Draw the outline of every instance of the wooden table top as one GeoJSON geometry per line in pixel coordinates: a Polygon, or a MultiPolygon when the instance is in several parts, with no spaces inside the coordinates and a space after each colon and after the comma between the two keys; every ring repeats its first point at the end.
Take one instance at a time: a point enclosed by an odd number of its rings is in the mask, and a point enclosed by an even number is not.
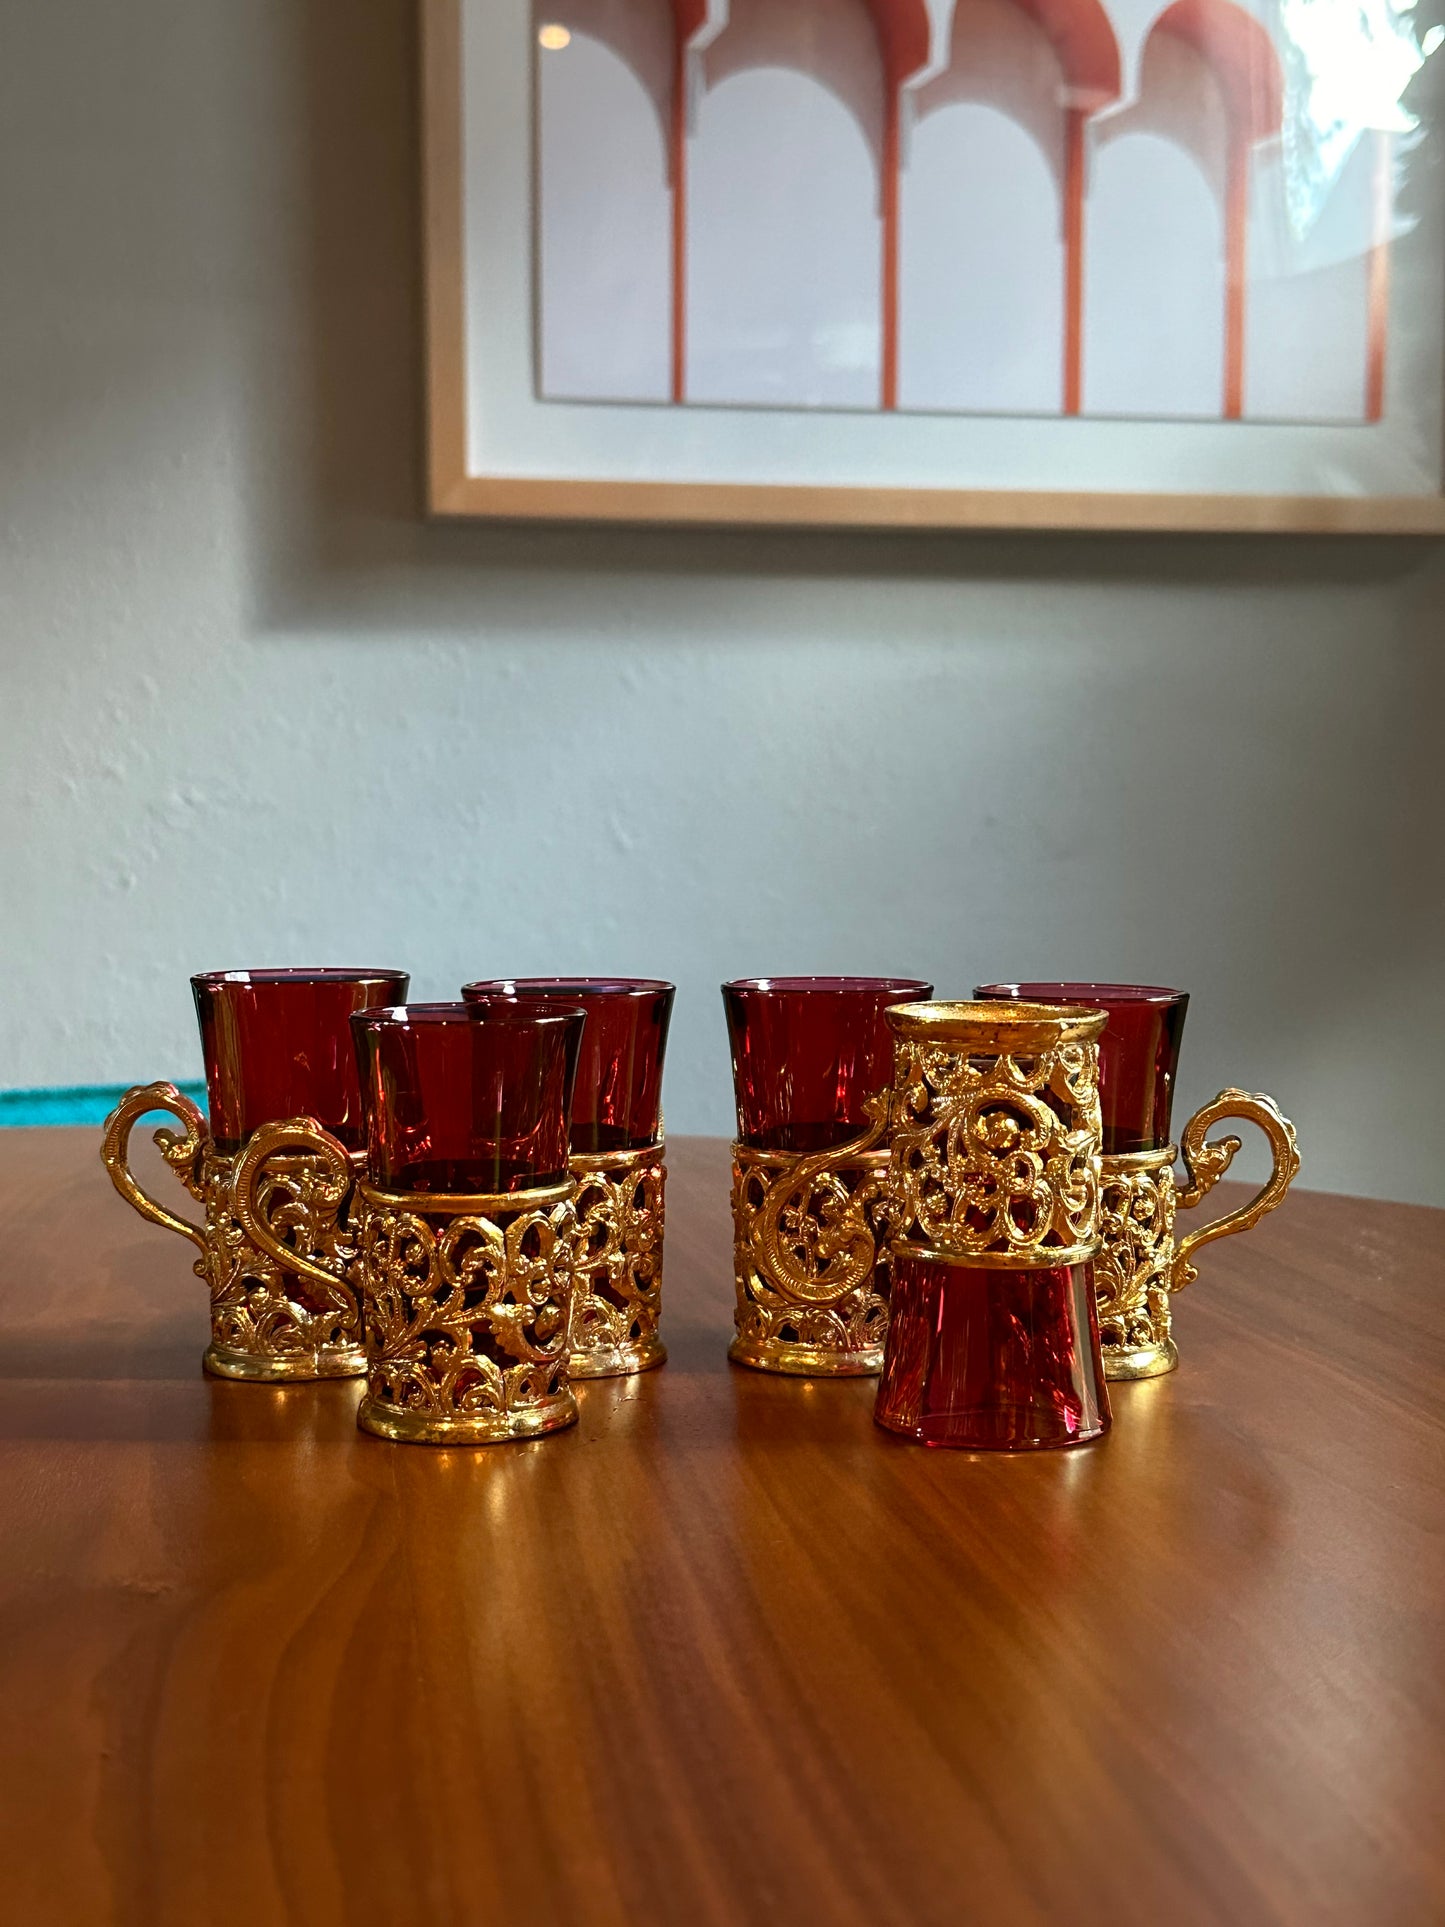
{"type": "Polygon", "coordinates": [[[532,1444],[444,1451],[384,1444],[354,1430],[355,1384],[269,1388],[205,1379],[206,1305],[183,1242],[145,1225],[109,1190],[91,1131],[0,1132],[0,1912],[9,1926],[229,1927],[233,1923],[641,1923],[1278,1922],[1421,1923],[1445,1920],[1445,1213],[1298,1193],[1252,1234],[1211,1247],[1176,1320],[1184,1366],[1172,1379],[1114,1388],[1114,1433],[1091,1449],[1008,1458],[928,1452],[875,1430],[869,1382],[788,1382],[727,1366],[732,1294],[725,1146],[697,1139],[671,1143],[664,1369],[580,1388],[581,1425],[532,1444]]]}

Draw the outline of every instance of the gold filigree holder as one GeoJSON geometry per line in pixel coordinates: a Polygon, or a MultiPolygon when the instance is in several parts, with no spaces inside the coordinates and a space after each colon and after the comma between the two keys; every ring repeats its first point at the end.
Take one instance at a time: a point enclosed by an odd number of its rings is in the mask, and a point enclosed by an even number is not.
{"type": "Polygon", "coordinates": [[[161,1082],[128,1091],[106,1124],[101,1157],[116,1189],[145,1219],[187,1238],[200,1252],[193,1271],[209,1287],[212,1337],[202,1363],[211,1374],[237,1380],[277,1383],[360,1376],[365,1372],[359,1306],[343,1275],[350,1256],[348,1211],[354,1175],[349,1161],[343,1178],[330,1163],[304,1152],[275,1158],[257,1176],[266,1209],[287,1234],[273,1249],[263,1249],[250,1236],[233,1207],[233,1184],[241,1156],[216,1151],[204,1114],[172,1084],[161,1082]],[[130,1136],[139,1117],[156,1110],[171,1113],[183,1129],[158,1129],[154,1141],[191,1198],[203,1208],[203,1225],[169,1212],[141,1188],[129,1166],[130,1136]],[[298,1254],[328,1260],[323,1282],[300,1264],[298,1254]]]}
{"type": "Polygon", "coordinates": [[[435,1444],[484,1444],[539,1436],[575,1423],[579,1412],[569,1384],[569,1326],[577,1235],[574,1179],[500,1195],[388,1193],[362,1183],[358,1278],[364,1303],[368,1366],[367,1390],[357,1414],[360,1428],[392,1441],[435,1444]]]}
{"type": "Polygon", "coordinates": [[[1149,1379],[1175,1370],[1180,1359],[1172,1334],[1172,1297],[1197,1277],[1192,1255],[1213,1240],[1247,1230],[1281,1202],[1301,1167],[1294,1128],[1269,1097],[1230,1087],[1197,1112],[1184,1129],[1179,1145],[1103,1158],[1102,1244],[1094,1273],[1106,1376],[1113,1380],[1149,1379]],[[1255,1123],[1269,1140],[1273,1157],[1271,1176],[1261,1191],[1245,1205],[1175,1241],[1176,1211],[1194,1209],[1227,1171],[1242,1142],[1236,1135],[1208,1143],[1207,1132],[1227,1117],[1255,1123]],[[1189,1182],[1179,1190],[1173,1166],[1181,1156],[1189,1182]]]}
{"type": "Polygon", "coordinates": [[[890,1250],[928,1260],[988,1268],[1031,1270],[1089,1262],[1099,1249],[1101,1111],[1098,1093],[1098,1038],[1107,1020],[1103,1013],[1070,1013],[1048,1005],[939,1002],[897,1006],[885,1013],[895,1038],[892,1144],[887,1180],[890,1250]]]}
{"type": "Polygon", "coordinates": [[[1120,1380],[1154,1377],[1175,1369],[1179,1358],[1171,1336],[1170,1289],[1177,1196],[1174,1168],[1178,1148],[1171,1144],[1163,1149],[1108,1156],[1102,1159],[1101,1244],[1095,1264],[1095,1289],[1106,1378],[1120,1380]]]}
{"type": "Polygon", "coordinates": [[[662,1141],[630,1151],[573,1155],[569,1163],[577,1186],[574,1203],[578,1225],[570,1341],[570,1375],[575,1380],[641,1373],[662,1364],[668,1355],[659,1335],[661,1303],[666,1174],[662,1141]]]}
{"type": "Polygon", "coordinates": [[[887,1127],[887,1094],[882,1092],[866,1106],[873,1123],[868,1131],[829,1151],[805,1155],[766,1151],[735,1142],[732,1197],[736,1286],[735,1337],[727,1355],[735,1362],[761,1370],[796,1376],[872,1376],[881,1369],[888,1314],[888,1282],[882,1218],[888,1151],[879,1147],[887,1127]]]}
{"type": "MultiPolygon", "coordinates": [[[[388,1192],[356,1179],[357,1248],[348,1268],[364,1310],[367,1388],[357,1412],[360,1429],[392,1441],[441,1445],[483,1444],[535,1437],[574,1423],[579,1413],[569,1384],[569,1330],[577,1236],[573,1177],[558,1183],[500,1194],[388,1192]]],[[[264,1250],[276,1246],[276,1231],[261,1209],[255,1179],[266,1156],[305,1150],[320,1158],[338,1179],[348,1157],[342,1146],[312,1120],[296,1119],[258,1131],[236,1175],[236,1207],[248,1232],[264,1250]]]]}

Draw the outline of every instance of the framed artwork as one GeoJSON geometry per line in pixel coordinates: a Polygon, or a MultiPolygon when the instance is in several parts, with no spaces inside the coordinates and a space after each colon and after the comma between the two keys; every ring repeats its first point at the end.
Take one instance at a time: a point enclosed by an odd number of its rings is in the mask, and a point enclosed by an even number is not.
{"type": "Polygon", "coordinates": [[[1445,34],[1387,0],[423,0],[431,509],[438,514],[505,518],[848,526],[1445,532],[1445,213],[1433,96],[1445,34]]]}

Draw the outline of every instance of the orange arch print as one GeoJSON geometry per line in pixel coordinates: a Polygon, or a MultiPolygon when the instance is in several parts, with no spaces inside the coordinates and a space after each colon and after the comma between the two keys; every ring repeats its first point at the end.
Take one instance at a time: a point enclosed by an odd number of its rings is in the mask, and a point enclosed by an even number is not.
{"type": "Polygon", "coordinates": [[[1280,132],[1283,116],[1283,79],[1275,47],[1262,23],[1229,0],[1174,0],[1150,32],[1170,34],[1193,48],[1212,70],[1218,81],[1229,125],[1225,183],[1225,301],[1223,415],[1226,420],[1240,420],[1244,409],[1249,206],[1252,151],[1257,143],[1280,132]]]}

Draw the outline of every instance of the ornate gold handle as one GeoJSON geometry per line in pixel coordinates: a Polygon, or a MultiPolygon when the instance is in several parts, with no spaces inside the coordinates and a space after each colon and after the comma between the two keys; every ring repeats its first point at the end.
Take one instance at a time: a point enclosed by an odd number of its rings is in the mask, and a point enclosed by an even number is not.
{"type": "Polygon", "coordinates": [[[1205,1134],[1223,1118],[1238,1118],[1255,1123],[1269,1140],[1273,1155],[1273,1169],[1265,1186],[1246,1204],[1180,1239],[1170,1275],[1170,1290],[1180,1291],[1198,1275],[1191,1256],[1211,1241],[1249,1229],[1280,1203],[1301,1167],[1294,1127],[1269,1097],[1229,1087],[1194,1114],[1181,1135],[1180,1152],[1190,1182],[1178,1192],[1179,1209],[1195,1208],[1225,1173],[1242,1142],[1233,1134],[1210,1145],[1205,1134]]]}
{"type": "Polygon", "coordinates": [[[346,1283],[336,1265],[328,1266],[283,1240],[276,1224],[304,1230],[313,1240],[319,1230],[332,1230],[351,1191],[354,1175],[350,1157],[342,1144],[313,1119],[303,1117],[262,1125],[254,1132],[237,1163],[232,1179],[231,1202],[235,1217],[254,1244],[286,1270],[301,1275],[328,1293],[329,1301],[342,1302],[336,1294],[346,1283]],[[322,1176],[304,1203],[284,1181],[292,1177],[297,1153],[321,1162],[322,1176]],[[273,1217],[266,1194],[277,1177],[283,1200],[273,1217]]]}
{"type": "Polygon", "coordinates": [[[829,1150],[804,1157],[780,1173],[770,1186],[759,1213],[754,1237],[767,1283],[786,1297],[807,1306],[828,1306],[857,1290],[869,1276],[877,1257],[876,1241],[865,1220],[862,1203],[831,1182],[834,1172],[878,1147],[888,1128],[891,1096],[885,1091],[865,1101],[864,1108],[872,1121],[866,1132],[829,1150]],[[821,1225],[809,1240],[812,1265],[799,1261],[795,1238],[782,1221],[792,1208],[796,1227],[821,1225]],[[815,1221],[810,1214],[811,1197],[820,1180],[831,1195],[815,1221]]]}
{"type": "Polygon", "coordinates": [[[154,1133],[154,1142],[192,1196],[199,1196],[198,1165],[209,1134],[206,1116],[171,1083],[162,1081],[129,1090],[106,1122],[100,1157],[117,1191],[144,1219],[188,1238],[205,1255],[207,1248],[205,1229],[170,1212],[144,1191],[129,1167],[129,1144],[132,1130],[140,1117],[152,1111],[167,1111],[185,1127],[182,1135],[162,1126],[154,1133]]]}

